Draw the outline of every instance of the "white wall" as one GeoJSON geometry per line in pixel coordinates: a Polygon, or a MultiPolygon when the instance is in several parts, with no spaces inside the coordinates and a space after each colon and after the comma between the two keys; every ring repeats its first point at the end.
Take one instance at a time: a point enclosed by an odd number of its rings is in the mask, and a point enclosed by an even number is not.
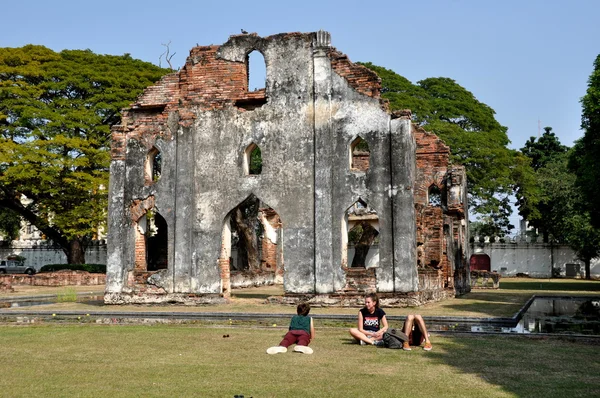
{"type": "MultiPolygon", "coordinates": [[[[472,254],[486,253],[490,258],[491,270],[496,271],[505,276],[514,276],[518,273],[525,273],[532,277],[545,278],[551,278],[553,266],[561,268],[561,275],[565,276],[566,272],[566,264],[580,264],[581,272],[584,272],[584,263],[577,258],[573,250],[569,247],[565,245],[553,245],[541,243],[515,242],[507,243],[471,243],[472,254]]],[[[594,278],[600,278],[600,258],[592,259],[591,268],[591,276],[594,278]]]]}
{"type": "MultiPolygon", "coordinates": [[[[51,248],[44,246],[30,248],[26,247],[0,247],[0,259],[5,259],[10,255],[19,255],[26,258],[25,265],[34,267],[37,271],[43,266],[49,264],[67,264],[67,258],[63,251],[59,249],[51,248]]],[[[85,259],[87,264],[106,264],[107,260],[107,255],[106,244],[94,245],[88,247],[85,254],[85,259]]]]}

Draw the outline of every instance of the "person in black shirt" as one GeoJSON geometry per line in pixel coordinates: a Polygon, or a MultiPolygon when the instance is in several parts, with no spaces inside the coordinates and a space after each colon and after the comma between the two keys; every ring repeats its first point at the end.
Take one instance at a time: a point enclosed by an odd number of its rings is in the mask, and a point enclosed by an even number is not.
{"type": "Polygon", "coordinates": [[[388,330],[388,324],[385,313],[379,306],[379,301],[378,296],[374,293],[369,293],[365,299],[365,307],[360,310],[358,316],[358,328],[351,328],[349,332],[354,339],[362,345],[383,345],[383,334],[388,330]]]}

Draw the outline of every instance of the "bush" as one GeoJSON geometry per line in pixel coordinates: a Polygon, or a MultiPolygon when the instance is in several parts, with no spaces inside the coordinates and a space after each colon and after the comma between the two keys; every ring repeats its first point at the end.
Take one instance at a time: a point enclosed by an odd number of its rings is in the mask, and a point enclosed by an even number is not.
{"type": "Polygon", "coordinates": [[[38,273],[53,272],[61,270],[77,270],[86,271],[92,273],[106,273],[106,264],[50,264],[42,266],[38,273]]]}

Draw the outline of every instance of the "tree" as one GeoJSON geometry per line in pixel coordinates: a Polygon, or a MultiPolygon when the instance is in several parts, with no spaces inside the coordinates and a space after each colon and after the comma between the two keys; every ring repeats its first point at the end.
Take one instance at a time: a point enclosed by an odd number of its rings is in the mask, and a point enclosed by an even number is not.
{"type": "Polygon", "coordinates": [[[566,220],[565,229],[567,240],[571,248],[576,252],[579,259],[584,262],[585,268],[585,279],[591,279],[591,259],[600,256],[600,230],[594,227],[591,223],[590,213],[584,212],[573,215],[566,220]]]}
{"type": "Polygon", "coordinates": [[[412,112],[413,122],[438,135],[451,149],[453,162],[466,166],[471,210],[492,225],[499,235],[513,228],[508,221],[512,211],[509,198],[515,189],[533,190],[531,183],[532,170],[528,163],[524,161],[519,153],[508,148],[507,128],[501,125],[495,118],[495,111],[487,105],[477,100],[473,94],[450,78],[428,78],[413,84],[405,78],[388,69],[365,62],[364,65],[377,73],[382,81],[382,96],[389,100],[391,111],[410,108],[412,112]]]}
{"type": "Polygon", "coordinates": [[[581,126],[584,131],[583,137],[576,142],[572,156],[569,163],[569,167],[573,170],[577,177],[576,184],[582,193],[585,206],[590,215],[590,221],[596,228],[600,227],[600,195],[597,194],[597,190],[600,179],[600,55],[598,55],[594,62],[594,69],[588,80],[588,87],[585,95],[581,98],[582,110],[582,121],[581,126]]]}
{"type": "Polygon", "coordinates": [[[582,194],[576,185],[576,175],[569,170],[568,163],[573,154],[568,152],[556,154],[547,161],[545,165],[538,169],[536,173],[541,191],[540,200],[538,207],[541,217],[529,221],[532,225],[541,229],[544,234],[545,241],[566,243],[575,251],[578,257],[585,265],[586,278],[590,279],[590,267],[591,259],[600,255],[600,230],[592,226],[589,212],[585,208],[582,194]]]}
{"type": "Polygon", "coordinates": [[[544,127],[545,133],[538,139],[532,136],[525,144],[524,148],[521,148],[521,152],[531,159],[531,165],[536,171],[547,164],[549,162],[556,158],[556,156],[567,152],[568,148],[560,143],[560,141],[552,131],[552,127],[544,127]]]}
{"type": "Polygon", "coordinates": [[[42,46],[28,45],[21,48],[0,48],[0,207],[10,209],[35,226],[65,252],[69,263],[84,263],[85,247],[106,219],[110,139],[110,126],[120,120],[120,110],[132,102],[141,91],[169,71],[148,63],[131,58],[128,54],[121,56],[97,55],[88,50],[67,50],[57,53],[42,46]]]}
{"type": "Polygon", "coordinates": [[[571,200],[563,195],[572,194],[568,191],[573,188],[573,175],[567,170],[567,147],[561,144],[559,140],[552,131],[552,127],[544,127],[545,132],[540,138],[530,137],[521,150],[524,155],[528,157],[535,172],[537,188],[532,195],[536,195],[535,199],[531,198],[532,192],[517,191],[518,200],[521,215],[528,220],[531,226],[540,230],[543,235],[543,241],[547,243],[551,239],[564,241],[562,231],[558,228],[557,219],[561,217],[562,210],[571,200]],[[526,202],[532,205],[526,208],[526,202]]]}
{"type": "Polygon", "coordinates": [[[366,267],[367,261],[367,256],[371,246],[374,244],[379,233],[369,222],[364,221],[361,223],[356,225],[349,233],[349,241],[354,243],[355,252],[351,266],[352,268],[357,267],[366,267]]]}
{"type": "Polygon", "coordinates": [[[5,236],[8,240],[12,240],[16,239],[19,235],[20,228],[21,224],[21,217],[15,212],[9,209],[0,207],[0,230],[5,236]]]}
{"type": "Polygon", "coordinates": [[[249,270],[253,272],[260,270],[260,258],[258,244],[258,238],[262,227],[259,221],[259,213],[260,201],[255,195],[251,194],[248,198],[233,210],[231,221],[232,230],[236,232],[237,238],[238,255],[240,262],[240,266],[241,270],[249,270]]]}

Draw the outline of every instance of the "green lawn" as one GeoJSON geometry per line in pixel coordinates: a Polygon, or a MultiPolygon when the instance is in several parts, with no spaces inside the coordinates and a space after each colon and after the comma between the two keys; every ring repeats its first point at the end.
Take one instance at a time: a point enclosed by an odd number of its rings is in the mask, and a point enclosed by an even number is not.
{"type": "Polygon", "coordinates": [[[554,339],[534,339],[516,336],[499,336],[433,335],[434,350],[428,353],[418,348],[408,352],[351,344],[345,328],[320,328],[317,323],[317,337],[312,345],[315,351],[313,355],[294,353],[271,355],[264,353],[267,347],[277,344],[286,329],[280,328],[211,327],[195,325],[112,326],[106,325],[0,326],[3,343],[0,347],[3,374],[0,378],[0,396],[13,397],[231,397],[242,394],[246,397],[521,397],[588,397],[600,395],[600,368],[598,345],[554,339]]]}
{"type": "MultiPolygon", "coordinates": [[[[97,325],[93,317],[84,317],[81,324],[63,323],[58,316],[55,320],[43,320],[28,326],[0,324],[0,335],[4,338],[0,348],[0,397],[231,397],[242,394],[247,397],[529,397],[585,397],[600,396],[600,343],[599,339],[536,338],[514,335],[505,336],[432,333],[433,351],[428,352],[418,349],[408,352],[352,345],[345,327],[332,327],[332,322],[316,321],[317,337],[311,345],[316,352],[312,355],[293,353],[266,355],[266,348],[277,344],[284,333],[287,322],[279,321],[276,327],[256,327],[249,323],[230,326],[215,323],[132,325],[97,325]]],[[[388,314],[395,315],[418,312],[426,316],[512,316],[533,294],[600,295],[600,281],[502,279],[499,290],[476,290],[461,297],[416,308],[385,309],[388,314]]],[[[274,293],[272,288],[236,291],[231,304],[213,307],[147,306],[125,306],[124,310],[293,312],[295,307],[264,304],[264,298],[274,293]]],[[[106,307],[66,302],[35,308],[97,309],[106,307]]],[[[314,308],[311,313],[357,313],[357,308],[314,308]]],[[[109,306],[107,310],[113,311],[120,307],[109,306]]]]}

